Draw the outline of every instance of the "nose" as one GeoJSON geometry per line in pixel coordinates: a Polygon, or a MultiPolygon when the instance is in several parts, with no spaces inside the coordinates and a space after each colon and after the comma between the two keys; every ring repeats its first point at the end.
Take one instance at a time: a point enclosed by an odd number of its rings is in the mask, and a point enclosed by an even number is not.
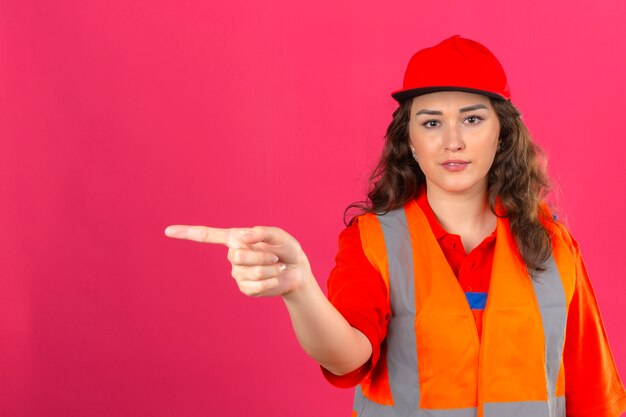
{"type": "Polygon", "coordinates": [[[444,143],[445,149],[451,151],[456,151],[464,149],[464,142],[462,137],[462,133],[459,131],[460,127],[453,125],[449,128],[445,129],[444,136],[444,143]]]}

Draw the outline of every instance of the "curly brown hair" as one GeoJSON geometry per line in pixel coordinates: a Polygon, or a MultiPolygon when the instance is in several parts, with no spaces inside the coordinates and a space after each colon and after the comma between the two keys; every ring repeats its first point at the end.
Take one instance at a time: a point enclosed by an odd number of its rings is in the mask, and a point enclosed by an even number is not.
{"type": "MultiPolygon", "coordinates": [[[[544,264],[552,253],[552,242],[549,231],[540,223],[556,221],[542,207],[542,202],[554,213],[554,209],[545,201],[545,197],[552,191],[553,185],[548,176],[545,154],[541,148],[533,142],[530,133],[521,119],[521,113],[510,101],[489,97],[500,123],[500,146],[488,174],[488,200],[491,211],[496,215],[496,200],[498,196],[506,213],[503,217],[509,217],[511,231],[516,240],[519,252],[531,276],[546,269],[544,264]]],[[[412,156],[410,149],[408,128],[412,99],[403,100],[393,114],[393,118],[387,129],[383,150],[379,161],[369,178],[370,190],[365,201],[352,203],[344,210],[344,224],[350,226],[358,215],[366,213],[383,214],[403,206],[416,195],[420,186],[426,180],[424,174],[412,156]],[[346,223],[346,216],[352,207],[361,210],[346,223]]]]}

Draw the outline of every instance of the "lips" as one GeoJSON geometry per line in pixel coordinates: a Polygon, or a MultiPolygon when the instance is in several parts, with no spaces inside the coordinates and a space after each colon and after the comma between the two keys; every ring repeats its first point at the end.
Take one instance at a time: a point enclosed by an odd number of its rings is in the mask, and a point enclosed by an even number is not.
{"type": "Polygon", "coordinates": [[[452,166],[460,166],[464,165],[469,164],[469,162],[464,160],[446,160],[448,161],[444,161],[441,165],[452,166]]]}

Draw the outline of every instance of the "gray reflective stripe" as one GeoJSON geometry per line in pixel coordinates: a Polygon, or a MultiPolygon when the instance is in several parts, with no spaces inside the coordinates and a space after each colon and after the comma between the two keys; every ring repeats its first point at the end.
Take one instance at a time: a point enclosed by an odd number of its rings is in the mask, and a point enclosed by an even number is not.
{"type": "Polygon", "coordinates": [[[389,274],[391,315],[388,326],[386,357],[389,383],[394,405],[390,406],[381,405],[365,398],[359,386],[355,394],[354,409],[361,416],[399,416],[406,417],[418,415],[420,398],[415,329],[414,325],[415,319],[414,274],[411,238],[404,209],[400,208],[377,217],[382,229],[388,258],[388,270],[389,274]]]}
{"type": "Polygon", "coordinates": [[[406,216],[404,209],[396,209],[382,216],[377,216],[382,228],[388,259],[390,290],[390,302],[392,310],[392,315],[389,323],[387,339],[387,365],[391,392],[397,414],[403,416],[417,415],[419,407],[420,394],[417,361],[416,337],[414,324],[416,315],[414,291],[414,281],[415,277],[411,239],[406,216]]]}
{"type": "Polygon", "coordinates": [[[554,417],[566,417],[566,398],[563,394],[562,396],[555,397],[553,401],[551,403],[550,415],[554,417]]]}
{"type": "Polygon", "coordinates": [[[546,378],[548,397],[551,407],[554,408],[556,384],[561,362],[564,344],[567,315],[566,297],[559,271],[552,254],[545,265],[546,271],[539,274],[532,282],[542,318],[542,322],[545,340],[546,378]]]}
{"type": "Polygon", "coordinates": [[[423,412],[419,416],[432,417],[477,417],[477,410],[476,406],[471,408],[444,409],[435,410],[425,409],[420,410],[423,412]]]}
{"type": "MultiPolygon", "coordinates": [[[[357,413],[357,417],[368,416],[400,417],[401,416],[395,408],[391,406],[383,405],[377,403],[369,400],[363,394],[360,386],[356,386],[354,409],[357,413]]],[[[405,414],[406,416],[415,415],[417,414],[405,414]]]]}
{"type": "Polygon", "coordinates": [[[427,409],[416,410],[406,413],[399,410],[394,407],[382,405],[369,400],[363,396],[361,389],[357,385],[355,396],[354,410],[357,411],[357,417],[368,416],[380,416],[407,417],[411,416],[428,417],[477,417],[477,407],[470,408],[448,409],[433,410],[427,409]]]}
{"type": "Polygon", "coordinates": [[[484,416],[511,417],[566,417],[565,406],[565,396],[560,396],[553,399],[550,403],[554,407],[548,407],[546,401],[528,401],[512,402],[490,403],[484,403],[484,416]]]}

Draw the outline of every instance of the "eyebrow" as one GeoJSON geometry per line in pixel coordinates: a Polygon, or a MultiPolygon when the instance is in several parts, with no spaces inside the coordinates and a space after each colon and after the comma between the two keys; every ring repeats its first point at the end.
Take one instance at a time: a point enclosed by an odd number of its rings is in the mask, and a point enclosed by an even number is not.
{"type": "MultiPolygon", "coordinates": [[[[478,104],[470,106],[459,109],[459,113],[461,113],[475,110],[480,109],[488,109],[488,107],[482,104],[478,104]]],[[[440,111],[424,109],[422,109],[416,113],[416,117],[417,116],[421,114],[436,115],[442,115],[444,114],[440,111]]]]}

